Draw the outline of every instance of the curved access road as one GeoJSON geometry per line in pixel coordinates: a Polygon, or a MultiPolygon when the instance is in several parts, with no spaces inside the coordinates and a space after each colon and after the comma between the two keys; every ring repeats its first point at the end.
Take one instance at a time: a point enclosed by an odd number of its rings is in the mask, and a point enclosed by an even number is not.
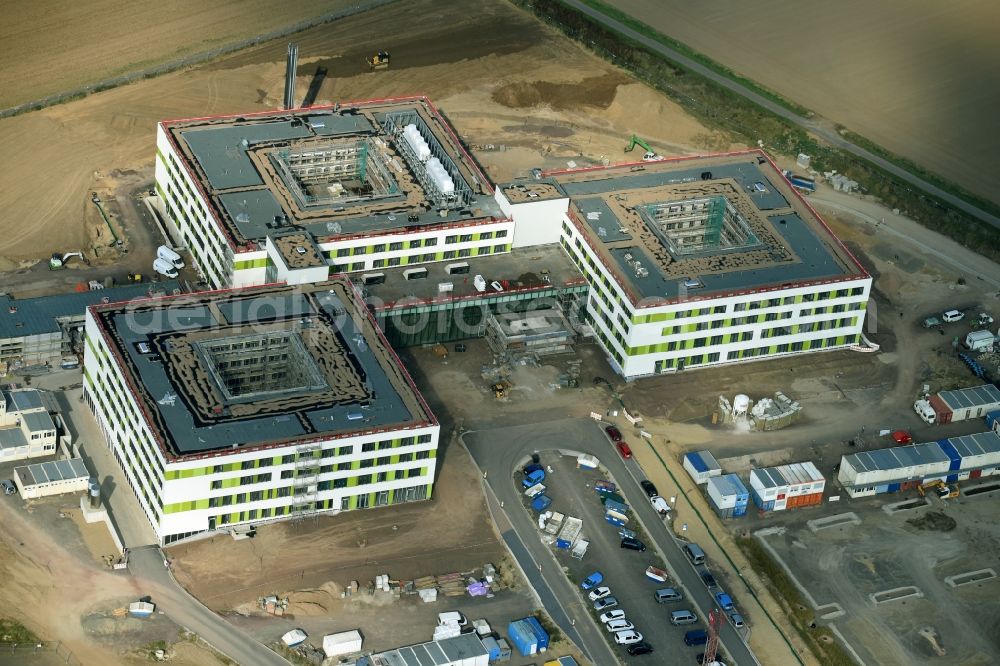
{"type": "Polygon", "coordinates": [[[982,221],[1000,229],[1000,217],[987,212],[957,196],[943,190],[922,178],[851,142],[838,133],[834,127],[817,120],[804,118],[771,100],[661,43],[640,33],[579,0],[559,0],[564,4],[633,41],[753,102],[763,108],[811,132],[830,144],[868,161],[925,192],[982,221]]]}
{"type": "Polygon", "coordinates": [[[242,666],[291,666],[288,661],[210,610],[193,597],[176,582],[164,564],[164,554],[158,546],[151,545],[129,550],[129,570],[139,582],[145,584],[144,588],[157,606],[173,621],[199,636],[213,647],[242,666]]]}
{"type": "MultiPolygon", "coordinates": [[[[497,523],[506,541],[515,540],[519,547],[512,550],[556,622],[598,664],[614,664],[601,656],[613,655],[598,628],[582,603],[580,595],[557,566],[549,546],[537,538],[537,527],[523,508],[518,490],[512,482],[512,475],[532,454],[561,449],[595,455],[601,464],[620,485],[619,490],[689,595],[688,599],[702,618],[716,604],[697,571],[683,554],[678,544],[651,506],[637,479],[644,478],[635,460],[624,461],[617,455],[599,426],[590,419],[568,419],[535,424],[466,432],[462,439],[480,471],[485,473],[489,490],[502,505],[492,505],[491,510],[502,514],[504,520],[497,523]],[[577,618],[575,623],[563,623],[566,617],[577,618]],[[538,563],[549,563],[538,572],[538,563]],[[547,574],[554,569],[559,573],[551,577],[547,574]],[[528,557],[522,561],[522,551],[527,551],[528,557]],[[544,589],[539,589],[539,582],[545,583],[544,589]]],[[[737,665],[750,666],[760,663],[745,642],[728,621],[720,626],[720,640],[737,665]]]]}

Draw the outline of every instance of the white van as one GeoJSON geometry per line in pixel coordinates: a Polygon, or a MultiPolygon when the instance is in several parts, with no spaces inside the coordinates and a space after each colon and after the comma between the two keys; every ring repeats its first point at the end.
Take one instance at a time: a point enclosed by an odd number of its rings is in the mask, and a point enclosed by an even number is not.
{"type": "Polygon", "coordinates": [[[175,278],[178,276],[178,272],[175,266],[169,262],[158,257],[153,263],[153,270],[159,274],[169,278],[175,278]]]}
{"type": "Polygon", "coordinates": [[[443,626],[451,624],[456,624],[461,627],[467,626],[467,621],[465,617],[461,612],[455,611],[445,612],[439,613],[439,625],[443,626]]]}
{"type": "Polygon", "coordinates": [[[157,249],[157,258],[171,264],[175,268],[179,269],[184,267],[185,265],[180,255],[172,249],[165,245],[160,245],[157,249]]]}
{"type": "Polygon", "coordinates": [[[956,310],[950,310],[943,313],[942,317],[945,322],[953,323],[962,320],[964,317],[964,313],[960,311],[956,310]]]}
{"type": "Polygon", "coordinates": [[[936,412],[928,400],[924,399],[915,400],[913,407],[915,412],[920,416],[922,420],[928,424],[934,424],[936,420],[936,412]]]}

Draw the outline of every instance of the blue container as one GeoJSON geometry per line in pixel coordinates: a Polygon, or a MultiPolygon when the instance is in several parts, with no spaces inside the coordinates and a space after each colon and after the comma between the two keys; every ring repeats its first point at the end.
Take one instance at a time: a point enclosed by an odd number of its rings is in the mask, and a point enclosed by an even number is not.
{"type": "Polygon", "coordinates": [[[986,414],[985,419],[987,425],[991,430],[996,428],[998,423],[1000,423],[1000,410],[996,410],[986,414]]]}
{"type": "Polygon", "coordinates": [[[882,494],[888,492],[889,486],[888,484],[883,484],[881,485],[877,485],[875,488],[875,493],[878,494],[882,494]]]}
{"type": "Polygon", "coordinates": [[[522,620],[517,620],[511,622],[508,626],[508,634],[511,642],[517,651],[523,656],[528,656],[538,653],[537,637],[530,626],[522,620]]]}
{"type": "Polygon", "coordinates": [[[604,519],[609,523],[618,527],[622,527],[626,524],[621,520],[614,516],[606,514],[604,519]]]}
{"type": "Polygon", "coordinates": [[[949,483],[953,483],[958,481],[959,479],[959,475],[957,474],[951,474],[946,477],[946,482],[949,483]]]}
{"type": "Polygon", "coordinates": [[[609,499],[604,501],[605,509],[610,509],[618,512],[623,514],[628,511],[628,506],[622,503],[609,499]]]}
{"type": "Polygon", "coordinates": [[[529,616],[523,620],[530,625],[536,636],[539,649],[546,649],[549,645],[549,636],[538,620],[535,616],[529,616]]]}
{"type": "Polygon", "coordinates": [[[748,506],[746,504],[738,505],[733,508],[733,516],[737,517],[746,515],[748,506]]]}
{"type": "Polygon", "coordinates": [[[482,638],[482,644],[489,654],[488,659],[491,662],[499,660],[501,656],[501,650],[499,644],[495,638],[491,636],[482,638]]]}
{"type": "Polygon", "coordinates": [[[888,489],[887,492],[892,493],[897,492],[900,490],[901,484],[899,483],[893,483],[888,485],[888,489]]]}

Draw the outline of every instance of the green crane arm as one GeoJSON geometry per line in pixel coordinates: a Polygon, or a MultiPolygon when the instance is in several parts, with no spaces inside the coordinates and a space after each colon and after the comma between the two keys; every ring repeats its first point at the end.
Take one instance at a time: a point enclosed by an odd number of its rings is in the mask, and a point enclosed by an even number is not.
{"type": "Polygon", "coordinates": [[[639,137],[633,134],[630,138],[630,144],[625,148],[624,152],[631,152],[635,147],[637,145],[641,146],[646,152],[654,152],[648,143],[639,137]]]}

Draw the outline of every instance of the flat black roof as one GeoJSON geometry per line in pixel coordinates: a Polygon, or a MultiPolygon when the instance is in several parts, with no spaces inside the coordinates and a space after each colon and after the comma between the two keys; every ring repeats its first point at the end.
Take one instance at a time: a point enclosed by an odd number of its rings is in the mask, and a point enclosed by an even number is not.
{"type": "Polygon", "coordinates": [[[216,217],[235,244],[257,243],[276,231],[301,230],[319,239],[461,223],[473,220],[505,217],[492,196],[491,185],[459,142],[450,126],[425,97],[343,103],[325,107],[161,122],[178,155],[203,190],[216,217]],[[366,155],[378,152],[383,170],[394,187],[372,199],[364,197],[324,200],[318,204],[304,202],[288,184],[273,160],[291,150],[306,152],[328,148],[331,141],[366,142],[366,155]],[[408,156],[399,133],[401,123],[418,123],[440,157],[461,196],[445,203],[416,173],[422,167],[408,156]]]}
{"type": "Polygon", "coordinates": [[[165,447],[173,456],[335,437],[379,429],[424,425],[436,421],[406,373],[364,309],[358,309],[354,291],[342,277],[328,282],[294,287],[272,286],[222,292],[210,292],[117,306],[95,306],[92,311],[126,371],[127,378],[165,447]],[[324,385],[285,395],[266,394],[255,400],[227,402],[203,355],[197,354],[198,346],[263,335],[295,335],[305,340],[311,362],[322,370],[324,385]]]}
{"type": "Polygon", "coordinates": [[[541,180],[554,186],[570,197],[570,210],[580,229],[637,298],[675,299],[685,291],[688,298],[844,278],[868,276],[859,264],[773,165],[759,150],[737,154],[664,160],[612,167],[546,172],[541,180]],[[761,243],[752,247],[711,250],[692,256],[675,255],[646,227],[637,211],[640,206],[686,202],[714,197],[723,198],[753,225],[761,243]]]}

